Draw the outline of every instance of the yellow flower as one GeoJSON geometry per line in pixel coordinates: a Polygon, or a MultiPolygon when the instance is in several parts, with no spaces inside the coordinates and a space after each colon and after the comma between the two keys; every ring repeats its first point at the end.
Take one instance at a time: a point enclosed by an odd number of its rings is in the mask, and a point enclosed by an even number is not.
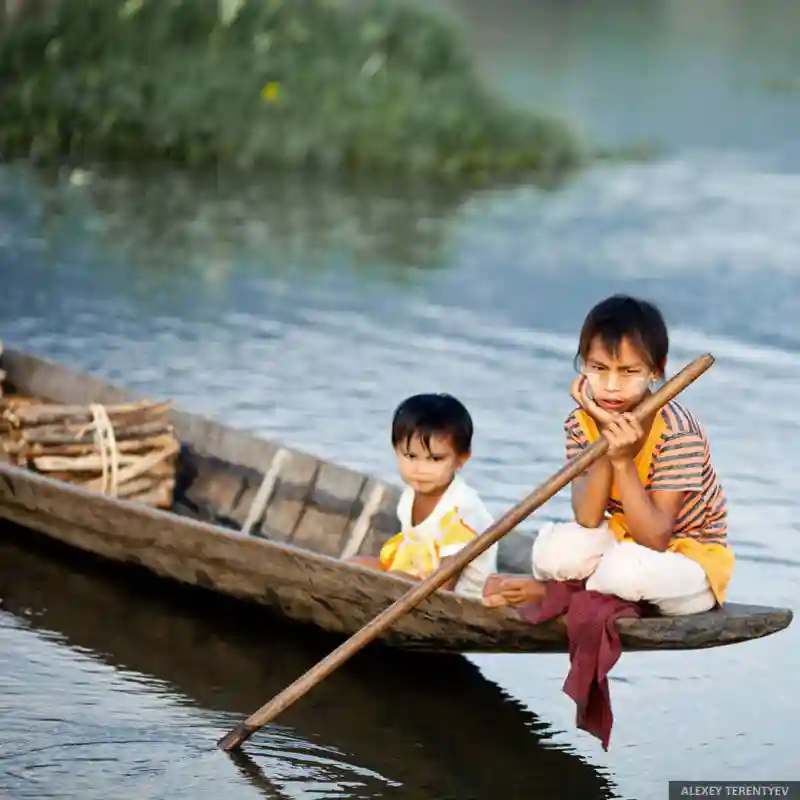
{"type": "Polygon", "coordinates": [[[265,102],[274,102],[278,96],[280,85],[277,81],[270,81],[264,85],[261,91],[261,99],[265,102]]]}

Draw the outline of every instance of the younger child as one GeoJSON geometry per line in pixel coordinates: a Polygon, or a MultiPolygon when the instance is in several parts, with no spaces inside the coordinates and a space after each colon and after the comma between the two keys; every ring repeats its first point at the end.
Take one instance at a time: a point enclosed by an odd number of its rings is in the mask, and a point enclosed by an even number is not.
{"type": "Polygon", "coordinates": [[[617,295],[600,302],[589,312],[581,331],[576,359],[581,373],[572,384],[571,396],[579,405],[565,420],[566,456],[571,459],[603,435],[610,444],[607,453],[572,483],[572,506],[575,522],[544,525],[534,543],[532,555],[533,579],[493,579],[491,605],[499,604],[498,596],[511,603],[533,602],[544,596],[543,580],[586,580],[586,588],[632,602],[649,601],[666,616],[704,612],[724,602],[735,559],[728,545],[726,497],[712,462],[708,440],[701,425],[682,403],[672,400],[641,425],[630,412],[650,391],[651,383],[664,377],[668,352],[668,332],[659,309],[645,301],[617,295]]]}
{"type": "MultiPolygon", "coordinates": [[[[458,473],[470,457],[473,426],[470,414],[461,402],[448,394],[419,394],[406,399],[396,410],[393,419],[391,437],[400,476],[406,486],[399,500],[397,511],[402,530],[384,544],[378,557],[354,557],[353,562],[418,579],[424,578],[449,560],[468,543],[492,524],[493,519],[478,495],[458,473]]],[[[487,577],[497,570],[497,546],[495,542],[442,587],[480,600],[487,577]]]]}

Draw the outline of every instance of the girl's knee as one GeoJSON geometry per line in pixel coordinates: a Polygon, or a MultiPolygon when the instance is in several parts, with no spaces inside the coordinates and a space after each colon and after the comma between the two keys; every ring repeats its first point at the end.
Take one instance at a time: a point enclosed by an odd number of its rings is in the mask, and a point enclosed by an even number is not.
{"type": "Polygon", "coordinates": [[[660,613],[671,616],[698,613],[710,610],[717,604],[704,571],[700,565],[678,553],[655,551],[632,542],[622,542],[605,556],[586,585],[587,589],[617,596],[628,602],[647,602],[657,607],[660,613]]]}
{"type": "Polygon", "coordinates": [[[568,523],[549,523],[543,526],[534,540],[532,551],[532,575],[539,580],[584,580],[592,574],[600,562],[603,555],[615,542],[615,538],[606,525],[598,528],[585,528],[574,522],[568,523]]]}
{"type": "Polygon", "coordinates": [[[610,549],[602,558],[596,569],[586,583],[586,589],[604,594],[613,595],[629,602],[638,602],[644,599],[644,590],[647,584],[647,577],[644,573],[643,566],[635,550],[626,547],[626,543],[622,543],[610,549]]]}

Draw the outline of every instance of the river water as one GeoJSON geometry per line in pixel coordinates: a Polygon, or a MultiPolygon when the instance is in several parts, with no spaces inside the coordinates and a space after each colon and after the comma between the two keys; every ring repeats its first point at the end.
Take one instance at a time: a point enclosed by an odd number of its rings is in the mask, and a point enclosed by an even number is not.
{"type": "MultiPolygon", "coordinates": [[[[800,373],[800,139],[800,50],[796,45],[800,8],[794,2],[651,2],[639,4],[497,3],[494,18],[472,1],[444,3],[471,37],[488,80],[523,104],[547,103],[602,143],[649,142],[664,148],[654,163],[599,166],[554,192],[522,188],[475,193],[361,181],[199,178],[146,168],[47,173],[12,165],[0,168],[0,330],[6,342],[102,375],[142,392],[171,395],[182,405],[350,466],[394,479],[387,429],[391,411],[404,395],[423,390],[453,391],[473,410],[477,433],[468,475],[499,514],[559,467],[576,332],[589,305],[613,290],[640,293],[661,303],[672,329],[671,369],[709,350],[718,363],[686,393],[685,401],[705,423],[730,501],[732,539],[739,558],[731,600],[796,607],[800,551],[793,454],[800,373]]],[[[800,777],[792,731],[800,702],[798,626],[776,636],[726,649],[622,656],[611,679],[616,722],[610,751],[574,727],[574,705],[561,691],[567,656],[480,656],[421,659],[363,653],[251,741],[247,758],[234,761],[213,747],[215,740],[334,646],[317,634],[275,627],[252,615],[161,584],[97,568],[6,527],[0,539],[0,794],[13,798],[458,798],[664,798],[668,780],[785,780],[800,777]]],[[[522,526],[531,528],[569,513],[565,492],[522,526]]]]}

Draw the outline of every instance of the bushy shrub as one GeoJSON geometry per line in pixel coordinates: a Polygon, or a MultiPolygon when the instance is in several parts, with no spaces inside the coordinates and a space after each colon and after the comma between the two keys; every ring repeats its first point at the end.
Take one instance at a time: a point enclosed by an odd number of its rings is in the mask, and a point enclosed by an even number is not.
{"type": "Polygon", "coordinates": [[[440,19],[392,0],[64,0],[54,0],[47,10],[5,27],[0,44],[0,151],[7,156],[161,158],[185,164],[222,162],[246,167],[269,164],[382,169],[461,176],[531,173],[559,175],[581,163],[582,149],[567,129],[556,120],[511,109],[482,86],[456,33],[440,19]]]}

